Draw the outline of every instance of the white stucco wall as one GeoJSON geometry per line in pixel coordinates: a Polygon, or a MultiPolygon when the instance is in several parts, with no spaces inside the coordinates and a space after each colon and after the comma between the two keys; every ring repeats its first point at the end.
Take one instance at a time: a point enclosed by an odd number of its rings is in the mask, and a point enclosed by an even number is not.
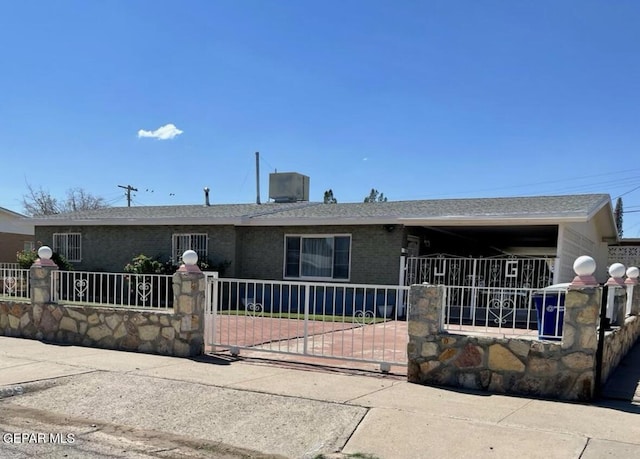
{"type": "Polygon", "coordinates": [[[0,233],[34,235],[34,226],[29,219],[23,218],[19,215],[2,208],[0,208],[0,233]]]}
{"type": "Polygon", "coordinates": [[[596,279],[600,282],[604,282],[607,278],[608,256],[608,244],[602,241],[602,236],[600,235],[594,221],[582,223],[567,223],[559,225],[558,244],[558,272],[554,282],[569,282],[574,278],[573,263],[577,257],[584,255],[588,255],[594,258],[596,262],[597,268],[595,275],[596,279]]]}

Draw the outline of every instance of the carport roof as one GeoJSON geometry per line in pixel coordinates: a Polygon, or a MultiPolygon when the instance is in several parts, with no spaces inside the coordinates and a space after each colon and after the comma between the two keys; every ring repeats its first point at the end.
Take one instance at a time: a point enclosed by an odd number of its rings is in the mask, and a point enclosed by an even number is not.
{"type": "MultiPolygon", "coordinates": [[[[389,224],[401,224],[409,226],[498,225],[550,224],[564,222],[586,222],[602,210],[608,208],[609,219],[614,226],[610,197],[606,193],[577,195],[427,200],[326,204],[315,202],[250,204],[219,204],[208,206],[196,205],[115,207],[34,218],[35,226],[146,225],[216,225],[261,226],[389,224]]],[[[610,231],[616,232],[613,225],[610,231]]]]}

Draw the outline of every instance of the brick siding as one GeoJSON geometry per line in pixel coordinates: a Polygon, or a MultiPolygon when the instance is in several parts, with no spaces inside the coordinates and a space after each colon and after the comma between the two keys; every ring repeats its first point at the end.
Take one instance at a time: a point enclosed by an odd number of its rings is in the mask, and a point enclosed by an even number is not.
{"type": "Polygon", "coordinates": [[[283,279],[284,259],[284,238],[286,234],[350,234],[352,238],[351,245],[351,268],[350,283],[398,284],[400,254],[404,237],[403,228],[397,227],[392,231],[388,231],[381,225],[368,225],[366,226],[306,226],[284,227],[244,227],[238,228],[240,251],[239,276],[245,278],[279,280],[283,279]]]}
{"type": "Polygon", "coordinates": [[[210,258],[215,264],[226,260],[233,262],[225,273],[225,277],[237,277],[276,280],[283,280],[284,246],[284,234],[350,234],[352,238],[350,283],[398,284],[400,252],[406,237],[404,229],[397,224],[393,230],[388,230],[382,225],[361,225],[354,226],[246,227],[220,226],[104,226],[36,227],[36,239],[46,245],[53,245],[53,233],[78,232],[82,233],[82,262],[74,263],[75,269],[90,271],[108,271],[121,272],[123,268],[133,257],[142,253],[152,257],[157,257],[162,261],[168,260],[171,255],[172,233],[206,233],[209,237],[208,251],[210,258]]]}
{"type": "Polygon", "coordinates": [[[24,243],[34,241],[34,236],[22,234],[8,233],[0,233],[0,262],[7,263],[16,263],[16,252],[24,250],[24,243]]]}

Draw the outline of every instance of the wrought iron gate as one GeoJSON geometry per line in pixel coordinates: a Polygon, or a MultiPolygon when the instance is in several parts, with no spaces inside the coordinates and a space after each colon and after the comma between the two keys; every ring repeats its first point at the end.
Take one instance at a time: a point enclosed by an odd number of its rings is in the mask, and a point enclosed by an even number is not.
{"type": "Polygon", "coordinates": [[[227,349],[236,355],[242,350],[254,352],[265,352],[379,364],[383,371],[388,371],[391,365],[407,366],[406,346],[408,338],[405,318],[408,292],[409,287],[360,284],[317,283],[218,278],[211,276],[207,278],[207,305],[205,313],[205,345],[212,351],[227,349]]]}
{"type": "Polygon", "coordinates": [[[435,255],[426,257],[408,257],[406,261],[405,280],[405,286],[420,283],[440,284],[450,286],[489,287],[514,288],[542,288],[552,284],[556,258],[531,258],[507,256],[480,258],[470,258],[447,255],[435,255]]]}

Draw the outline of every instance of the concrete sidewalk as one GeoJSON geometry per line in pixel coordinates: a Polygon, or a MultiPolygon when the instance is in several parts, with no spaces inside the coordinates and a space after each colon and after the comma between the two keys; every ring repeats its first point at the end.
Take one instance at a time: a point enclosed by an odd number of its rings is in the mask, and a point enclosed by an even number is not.
{"type": "Polygon", "coordinates": [[[37,457],[225,457],[285,457],[294,458],[345,457],[357,453],[379,458],[563,458],[640,457],[640,404],[617,400],[587,405],[449,390],[410,384],[403,377],[300,365],[213,357],[192,360],[42,343],[37,341],[0,337],[0,429],[5,433],[44,432],[73,433],[77,441],[68,445],[17,444],[0,439],[0,456],[12,458],[37,457]]]}

